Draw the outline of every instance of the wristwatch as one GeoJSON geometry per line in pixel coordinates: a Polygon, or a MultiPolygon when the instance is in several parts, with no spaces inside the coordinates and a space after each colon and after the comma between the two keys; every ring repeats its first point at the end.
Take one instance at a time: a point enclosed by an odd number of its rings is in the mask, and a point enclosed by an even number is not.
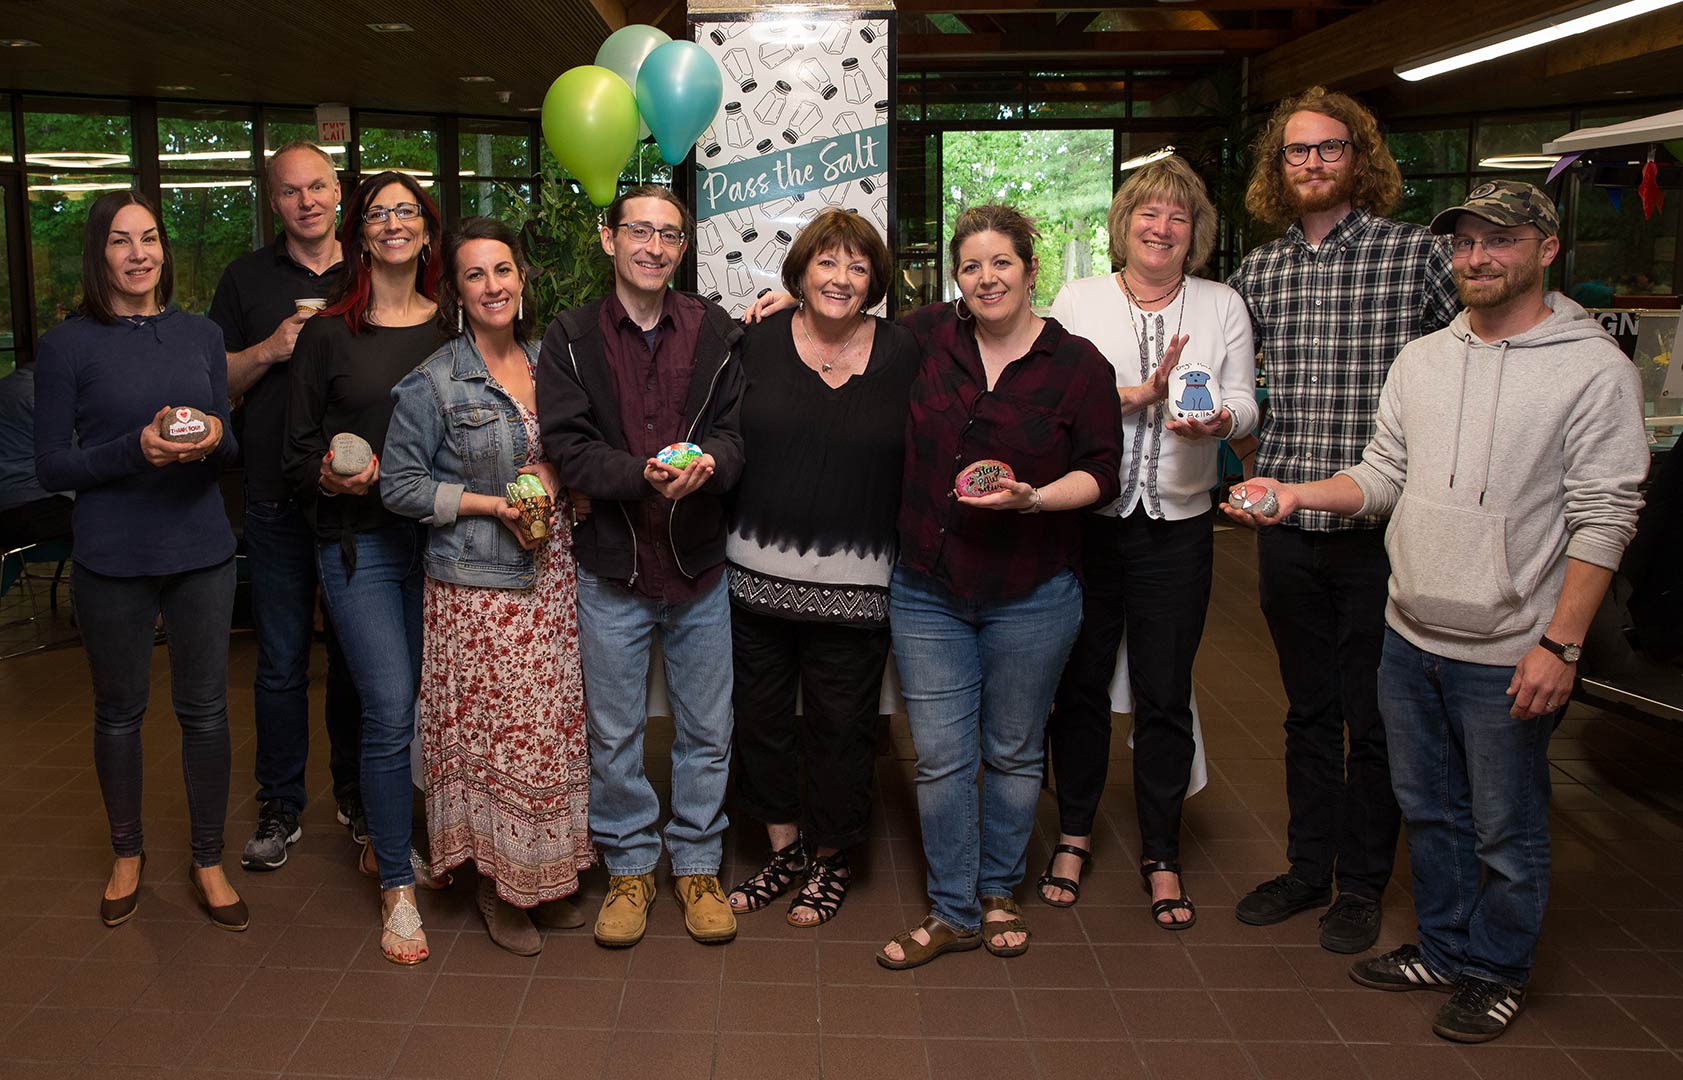
{"type": "Polygon", "coordinates": [[[1569,664],[1578,662],[1582,654],[1582,648],[1581,643],[1562,643],[1554,641],[1545,634],[1540,638],[1539,645],[1569,664]]]}

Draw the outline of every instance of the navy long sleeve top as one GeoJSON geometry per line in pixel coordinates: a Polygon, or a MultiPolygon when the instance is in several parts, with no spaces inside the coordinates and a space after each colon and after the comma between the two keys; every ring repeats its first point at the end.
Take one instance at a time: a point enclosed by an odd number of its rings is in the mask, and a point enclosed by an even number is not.
{"type": "Polygon", "coordinates": [[[74,561],[95,573],[126,577],[170,574],[217,565],[233,555],[235,546],[216,476],[238,456],[230,425],[223,333],[211,320],[172,307],[157,316],[121,318],[109,324],[76,314],[40,337],[36,370],[35,452],[38,479],[49,490],[76,490],[74,561]],[[151,466],[140,449],[140,432],[163,406],[196,408],[221,419],[224,435],[216,450],[204,461],[151,466]]]}

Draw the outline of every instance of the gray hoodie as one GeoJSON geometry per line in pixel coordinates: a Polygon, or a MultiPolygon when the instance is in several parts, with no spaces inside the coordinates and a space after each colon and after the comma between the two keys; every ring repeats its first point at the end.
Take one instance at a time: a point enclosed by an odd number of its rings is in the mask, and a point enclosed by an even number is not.
{"type": "Polygon", "coordinates": [[[1377,415],[1376,432],[1358,465],[1346,471],[1365,495],[1360,514],[1391,515],[1385,542],[1391,563],[1387,624],[1419,648],[1452,659],[1495,665],[1515,664],[1535,645],[1552,618],[1569,558],[1614,569],[1634,532],[1649,455],[1643,426],[1640,376],[1609,335],[1575,302],[1552,291],[1544,299],[1553,312],[1540,325],[1510,339],[1486,344],[1471,332],[1466,311],[1445,328],[1407,344],[1389,371],[1377,415]]]}

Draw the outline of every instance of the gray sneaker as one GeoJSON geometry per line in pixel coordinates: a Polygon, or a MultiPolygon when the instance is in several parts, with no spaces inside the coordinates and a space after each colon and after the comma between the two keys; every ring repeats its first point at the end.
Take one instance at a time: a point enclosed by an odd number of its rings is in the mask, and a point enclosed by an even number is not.
{"type": "Polygon", "coordinates": [[[241,862],[245,869],[253,871],[265,871],[277,869],[287,862],[287,847],[301,838],[302,830],[295,815],[289,813],[277,802],[271,801],[263,804],[254,833],[244,846],[241,862]]]}

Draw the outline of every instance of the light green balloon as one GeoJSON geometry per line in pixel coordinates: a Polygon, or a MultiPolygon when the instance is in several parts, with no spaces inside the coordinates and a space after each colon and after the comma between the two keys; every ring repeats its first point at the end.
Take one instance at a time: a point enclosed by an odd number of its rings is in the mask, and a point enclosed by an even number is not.
{"type": "Polygon", "coordinates": [[[594,205],[605,207],[615,198],[618,178],[637,145],[638,113],[634,94],[618,74],[604,67],[587,65],[571,68],[556,79],[547,92],[540,112],[546,144],[559,164],[579,182],[594,205]]]}
{"type": "MultiPolygon", "coordinates": [[[[644,59],[656,48],[671,41],[670,36],[656,27],[645,24],[630,24],[616,31],[607,38],[599,49],[594,63],[617,73],[635,93],[638,72],[644,59]]],[[[646,124],[639,118],[639,139],[647,139],[652,132],[646,124]]]]}
{"type": "Polygon", "coordinates": [[[1683,162],[1683,138],[1664,141],[1664,145],[1677,161],[1683,162]]]}

